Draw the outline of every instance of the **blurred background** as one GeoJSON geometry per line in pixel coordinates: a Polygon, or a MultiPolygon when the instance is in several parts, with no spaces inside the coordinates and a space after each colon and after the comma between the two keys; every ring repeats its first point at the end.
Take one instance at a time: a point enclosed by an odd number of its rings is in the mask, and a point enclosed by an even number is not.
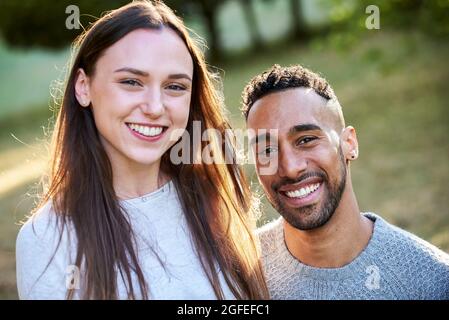
{"type": "MultiPolygon", "coordinates": [[[[206,40],[208,61],[221,76],[229,115],[234,126],[244,128],[244,121],[240,113],[241,91],[251,77],[276,63],[283,65],[300,64],[320,73],[331,83],[343,107],[346,121],[357,129],[360,147],[360,158],[352,166],[353,179],[361,210],[376,212],[394,224],[414,233],[449,252],[449,84],[449,0],[217,0],[167,1],[196,33],[206,40]],[[378,29],[368,28],[377,24],[370,4],[378,8],[380,24],[378,29]]],[[[17,299],[15,276],[15,239],[21,223],[34,207],[39,189],[38,183],[47,165],[49,121],[56,107],[52,97],[61,89],[70,56],[70,43],[83,29],[66,29],[67,6],[75,5],[79,8],[81,24],[86,27],[105,11],[114,9],[128,2],[124,0],[99,1],[81,0],[40,1],[36,0],[1,0],[0,5],[0,299],[17,299]]],[[[264,214],[259,221],[259,226],[276,217],[274,210],[263,200],[264,214]]],[[[258,191],[257,180],[252,165],[246,165],[245,170],[252,181],[254,190],[258,191]]]]}

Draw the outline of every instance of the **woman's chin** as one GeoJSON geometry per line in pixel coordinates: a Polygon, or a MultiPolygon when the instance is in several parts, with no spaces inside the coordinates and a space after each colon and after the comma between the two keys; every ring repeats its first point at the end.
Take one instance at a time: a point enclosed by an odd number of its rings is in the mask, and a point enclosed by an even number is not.
{"type": "Polygon", "coordinates": [[[163,155],[163,153],[159,152],[150,152],[140,151],[136,151],[131,154],[127,155],[131,163],[135,163],[136,165],[145,166],[149,166],[156,165],[160,164],[161,159],[163,155]]]}

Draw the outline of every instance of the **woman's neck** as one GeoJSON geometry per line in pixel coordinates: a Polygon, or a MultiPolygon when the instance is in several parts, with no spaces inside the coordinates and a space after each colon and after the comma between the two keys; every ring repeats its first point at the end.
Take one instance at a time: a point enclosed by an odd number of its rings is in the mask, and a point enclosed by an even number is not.
{"type": "Polygon", "coordinates": [[[113,174],[113,186],[117,196],[119,199],[123,200],[135,198],[152,192],[158,189],[162,185],[166,183],[169,179],[169,177],[161,171],[160,161],[148,165],[144,165],[136,163],[117,163],[117,161],[114,163],[111,162],[113,174]]]}

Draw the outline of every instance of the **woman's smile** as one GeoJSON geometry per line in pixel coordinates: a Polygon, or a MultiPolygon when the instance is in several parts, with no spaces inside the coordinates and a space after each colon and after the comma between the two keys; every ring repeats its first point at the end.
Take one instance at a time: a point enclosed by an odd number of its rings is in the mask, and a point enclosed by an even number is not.
{"type": "Polygon", "coordinates": [[[126,123],[126,125],[129,129],[132,135],[142,140],[149,141],[156,141],[160,139],[168,129],[168,126],[157,125],[153,124],[126,123]]]}

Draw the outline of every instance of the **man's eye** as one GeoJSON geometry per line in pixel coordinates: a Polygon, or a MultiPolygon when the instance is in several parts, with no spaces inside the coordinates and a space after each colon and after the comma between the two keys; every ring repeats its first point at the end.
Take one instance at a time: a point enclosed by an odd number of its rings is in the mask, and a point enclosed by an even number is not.
{"type": "Polygon", "coordinates": [[[297,145],[301,145],[306,144],[312,141],[318,139],[315,137],[305,137],[303,138],[302,138],[297,141],[297,145]]]}
{"type": "Polygon", "coordinates": [[[138,80],[130,79],[126,79],[128,80],[121,81],[120,83],[135,87],[136,86],[141,86],[140,82],[136,81],[138,80]]]}
{"type": "Polygon", "coordinates": [[[274,153],[277,152],[277,148],[276,147],[272,147],[270,146],[268,147],[267,147],[262,150],[260,150],[257,154],[261,156],[269,156],[269,155],[274,153]]]}

